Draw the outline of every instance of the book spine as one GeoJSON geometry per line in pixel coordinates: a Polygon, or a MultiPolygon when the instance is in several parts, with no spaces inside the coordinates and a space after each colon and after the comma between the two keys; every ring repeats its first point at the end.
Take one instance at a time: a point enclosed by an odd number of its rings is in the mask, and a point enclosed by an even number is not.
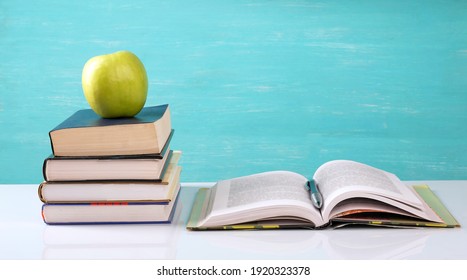
{"type": "Polygon", "coordinates": [[[51,157],[47,158],[43,161],[42,171],[43,177],[45,181],[48,181],[47,174],[47,168],[48,162],[50,158],[51,157]]]}
{"type": "MultiPolygon", "coordinates": [[[[164,178],[166,172],[171,162],[173,154],[173,152],[174,151],[170,150],[168,152],[167,158],[162,168],[160,175],[159,181],[162,182],[164,178]]],[[[178,160],[177,161],[178,163],[178,160]]]]}
{"type": "Polygon", "coordinates": [[[54,130],[50,131],[49,132],[49,141],[50,139],[49,143],[50,142],[52,154],[55,155],[55,153],[53,141],[52,133],[54,130]]]}
{"type": "Polygon", "coordinates": [[[46,203],[46,201],[44,197],[43,198],[43,194],[42,190],[45,184],[45,182],[43,182],[39,185],[38,190],[38,195],[40,200],[44,203],[46,203]]]}

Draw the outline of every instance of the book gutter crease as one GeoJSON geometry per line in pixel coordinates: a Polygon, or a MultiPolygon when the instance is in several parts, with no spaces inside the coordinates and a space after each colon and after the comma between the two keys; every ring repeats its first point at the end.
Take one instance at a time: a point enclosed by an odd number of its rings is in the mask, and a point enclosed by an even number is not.
{"type": "Polygon", "coordinates": [[[182,169],[180,165],[181,151],[172,149],[170,145],[174,132],[171,123],[170,109],[168,104],[143,108],[135,117],[110,119],[101,118],[90,109],[79,110],[50,131],[51,154],[45,158],[42,169],[44,181],[38,186],[38,196],[43,203],[41,212],[44,223],[51,225],[101,224],[134,224],[171,223],[175,213],[180,192],[180,177],[182,169]]]}

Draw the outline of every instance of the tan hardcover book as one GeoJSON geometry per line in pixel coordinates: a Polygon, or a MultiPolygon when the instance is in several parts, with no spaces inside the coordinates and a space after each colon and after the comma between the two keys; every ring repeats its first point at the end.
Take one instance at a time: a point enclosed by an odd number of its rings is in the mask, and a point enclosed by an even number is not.
{"type": "Polygon", "coordinates": [[[173,197],[176,189],[180,183],[181,167],[177,165],[181,155],[181,151],[173,151],[172,156],[161,181],[115,181],[87,182],[46,182],[41,183],[38,189],[39,198],[45,203],[52,204],[67,204],[97,202],[169,202],[173,197]]]}
{"type": "Polygon", "coordinates": [[[149,181],[161,181],[170,160],[172,153],[171,149],[164,149],[163,153],[159,155],[137,156],[104,157],[94,158],[58,157],[51,156],[45,159],[43,166],[43,176],[45,181],[52,182],[92,181],[120,180],[129,181],[136,181],[140,180],[149,181]]]}

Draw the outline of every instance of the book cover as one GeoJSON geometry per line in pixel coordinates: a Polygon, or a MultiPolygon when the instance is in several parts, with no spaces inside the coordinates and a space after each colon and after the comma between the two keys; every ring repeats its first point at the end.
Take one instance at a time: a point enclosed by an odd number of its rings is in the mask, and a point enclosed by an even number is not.
{"type": "Polygon", "coordinates": [[[64,121],[51,130],[50,133],[58,130],[78,128],[95,127],[115,126],[122,125],[132,125],[148,123],[153,123],[162,118],[166,112],[169,106],[167,103],[163,105],[154,106],[148,107],[144,107],[135,117],[115,118],[110,119],[101,117],[95,113],[92,109],[86,109],[80,110],[76,112],[64,121]]]}
{"type": "Polygon", "coordinates": [[[173,150],[167,150],[167,145],[160,155],[127,156],[111,157],[88,158],[74,157],[56,157],[52,155],[45,159],[43,163],[43,177],[45,181],[52,182],[73,182],[118,180],[129,181],[154,181],[161,182],[172,156],[173,150]]]}
{"type": "Polygon", "coordinates": [[[140,181],[115,181],[93,182],[44,182],[39,185],[38,190],[39,197],[42,202],[52,204],[71,204],[95,202],[101,202],[105,203],[116,202],[170,202],[174,197],[174,193],[177,191],[180,181],[181,166],[170,166],[164,179],[167,183],[162,182],[140,181]]]}
{"type": "Polygon", "coordinates": [[[102,155],[84,155],[62,156],[57,156],[53,152],[48,157],[44,159],[43,166],[43,173],[45,166],[46,162],[50,160],[75,160],[98,159],[113,159],[117,160],[122,159],[122,160],[127,159],[162,159],[165,155],[167,151],[170,151],[170,144],[176,129],[171,129],[170,133],[167,138],[164,145],[158,153],[136,154],[124,154],[102,155]]]}
{"type": "Polygon", "coordinates": [[[44,204],[42,207],[42,217],[45,224],[52,225],[69,225],[92,224],[167,224],[172,222],[180,194],[179,188],[177,192],[175,200],[168,202],[154,202],[146,203],[142,202],[138,203],[126,202],[97,202],[74,204],[44,204]]]}
{"type": "Polygon", "coordinates": [[[122,202],[120,201],[134,202],[170,201],[173,197],[174,191],[180,182],[180,174],[182,168],[178,165],[182,152],[180,151],[172,151],[171,156],[166,165],[164,175],[161,181],[135,180],[130,181],[122,180],[93,181],[75,182],[70,181],[66,182],[50,182],[46,181],[41,183],[38,188],[38,195],[41,201],[45,203],[86,203],[91,201],[110,202],[122,202]]]}
{"type": "Polygon", "coordinates": [[[108,119],[102,118],[89,109],[80,110],[61,123],[49,132],[49,136],[53,154],[56,156],[88,156],[92,157],[103,156],[137,155],[146,154],[160,154],[172,132],[169,106],[166,104],[157,106],[147,107],[143,108],[141,112],[134,117],[128,118],[120,118],[108,119]]]}

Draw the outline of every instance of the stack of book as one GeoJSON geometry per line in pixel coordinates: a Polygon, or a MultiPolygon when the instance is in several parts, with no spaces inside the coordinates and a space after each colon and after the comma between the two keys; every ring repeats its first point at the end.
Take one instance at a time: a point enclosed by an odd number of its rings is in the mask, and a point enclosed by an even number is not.
{"type": "Polygon", "coordinates": [[[45,159],[43,166],[44,181],[39,186],[39,197],[43,203],[42,216],[45,223],[50,224],[134,223],[170,223],[174,213],[180,189],[180,176],[181,168],[178,163],[182,152],[171,150],[169,146],[174,132],[172,128],[169,106],[165,105],[146,107],[137,115],[131,118],[103,119],[89,109],[78,111],[49,132],[52,149],[52,155],[45,159]]]}

